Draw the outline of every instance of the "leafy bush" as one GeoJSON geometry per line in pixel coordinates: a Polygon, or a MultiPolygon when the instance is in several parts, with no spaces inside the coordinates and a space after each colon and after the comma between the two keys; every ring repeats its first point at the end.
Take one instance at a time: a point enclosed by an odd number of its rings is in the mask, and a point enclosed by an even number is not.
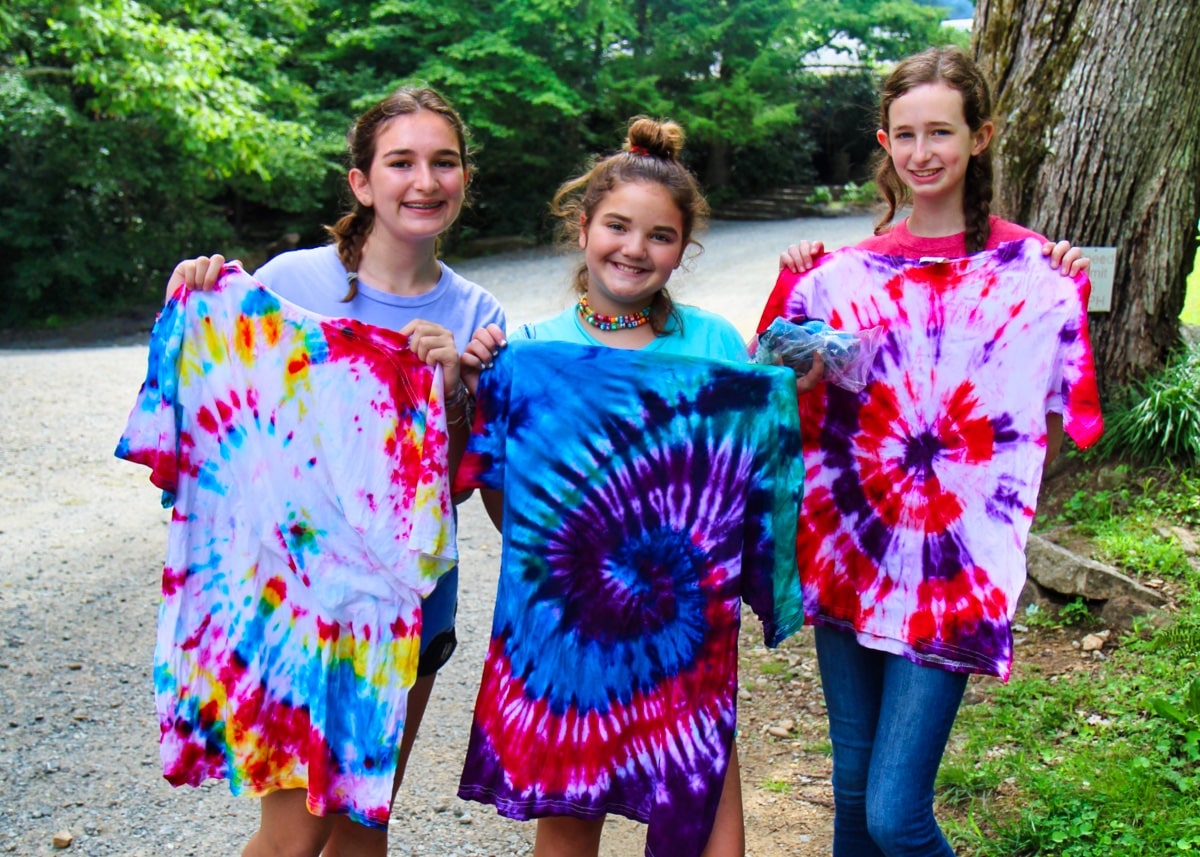
{"type": "Polygon", "coordinates": [[[810,204],[819,205],[833,203],[833,194],[830,187],[823,185],[817,185],[808,195],[805,201],[810,204]]]}
{"type": "Polygon", "coordinates": [[[1126,456],[1146,464],[1160,464],[1169,462],[1200,463],[1200,346],[1191,345],[1167,365],[1161,372],[1133,385],[1116,399],[1108,414],[1105,433],[1094,449],[1097,456],[1126,456]]]}
{"type": "Polygon", "coordinates": [[[843,188],[841,199],[847,203],[855,205],[870,205],[878,200],[878,194],[877,187],[874,181],[868,181],[861,185],[856,184],[852,182],[847,184],[843,188]]]}

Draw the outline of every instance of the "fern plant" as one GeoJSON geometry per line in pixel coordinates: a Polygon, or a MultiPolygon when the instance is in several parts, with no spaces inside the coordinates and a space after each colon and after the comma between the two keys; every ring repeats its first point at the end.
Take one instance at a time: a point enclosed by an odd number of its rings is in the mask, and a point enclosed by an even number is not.
{"type": "Polygon", "coordinates": [[[1124,398],[1111,407],[1106,419],[1106,429],[1094,452],[1101,456],[1127,456],[1146,464],[1181,463],[1185,464],[1200,463],[1200,345],[1193,344],[1183,351],[1160,372],[1133,386],[1124,398]]]}

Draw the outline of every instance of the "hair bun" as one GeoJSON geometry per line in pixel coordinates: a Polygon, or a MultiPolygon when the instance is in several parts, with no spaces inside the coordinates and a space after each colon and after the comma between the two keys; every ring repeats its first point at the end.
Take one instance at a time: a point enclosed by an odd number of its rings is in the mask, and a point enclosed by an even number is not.
{"type": "Polygon", "coordinates": [[[671,121],[660,121],[644,116],[636,116],[630,123],[625,146],[625,150],[635,154],[646,155],[669,161],[677,161],[683,149],[685,135],[681,126],[671,121]]]}

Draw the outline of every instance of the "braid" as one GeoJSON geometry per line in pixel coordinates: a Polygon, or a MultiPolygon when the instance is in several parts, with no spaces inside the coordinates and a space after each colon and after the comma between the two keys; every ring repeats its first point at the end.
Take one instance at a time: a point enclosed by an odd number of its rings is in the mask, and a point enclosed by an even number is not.
{"type": "Polygon", "coordinates": [[[357,294],[357,272],[361,259],[362,249],[374,223],[374,209],[363,206],[356,201],[352,211],[342,217],[332,226],[325,227],[326,231],[332,238],[340,261],[347,272],[348,291],[341,301],[350,302],[357,294]]]}
{"type": "Polygon", "coordinates": [[[874,234],[879,235],[886,231],[894,218],[898,208],[910,200],[910,192],[907,186],[900,180],[890,156],[887,152],[881,152],[876,157],[875,179],[877,191],[883,198],[887,208],[874,225],[874,234]]]}
{"type": "Polygon", "coordinates": [[[990,222],[989,218],[993,192],[992,173],[989,152],[985,151],[982,155],[972,157],[968,166],[963,202],[966,227],[965,236],[966,250],[969,255],[986,249],[990,233],[990,222]]]}

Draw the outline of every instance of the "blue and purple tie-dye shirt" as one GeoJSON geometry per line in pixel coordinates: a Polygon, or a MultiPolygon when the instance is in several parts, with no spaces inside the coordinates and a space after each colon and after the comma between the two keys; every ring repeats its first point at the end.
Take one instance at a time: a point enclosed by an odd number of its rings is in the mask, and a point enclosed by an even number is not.
{"type": "Polygon", "coordinates": [[[743,598],[763,620],[767,644],[773,646],[800,627],[802,614],[793,548],[802,482],[794,375],[786,369],[548,341],[512,341],[481,379],[476,424],[455,486],[504,489],[502,569],[489,647],[459,796],[495,805],[502,814],[519,820],[556,814],[595,819],[610,811],[649,824],[646,854],[699,856],[710,834],[734,738],[738,629],[743,598]]]}

